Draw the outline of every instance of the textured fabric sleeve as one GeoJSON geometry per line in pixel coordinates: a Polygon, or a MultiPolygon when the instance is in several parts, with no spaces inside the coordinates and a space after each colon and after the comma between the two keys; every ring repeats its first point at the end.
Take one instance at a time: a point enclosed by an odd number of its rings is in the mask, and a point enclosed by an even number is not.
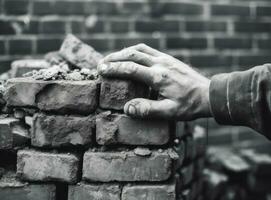
{"type": "Polygon", "coordinates": [[[255,67],[249,70],[240,72],[236,72],[225,74],[221,74],[213,76],[211,81],[209,93],[211,110],[214,117],[218,123],[226,125],[237,125],[250,127],[266,136],[267,138],[271,139],[271,64],[267,64],[255,67]]]}

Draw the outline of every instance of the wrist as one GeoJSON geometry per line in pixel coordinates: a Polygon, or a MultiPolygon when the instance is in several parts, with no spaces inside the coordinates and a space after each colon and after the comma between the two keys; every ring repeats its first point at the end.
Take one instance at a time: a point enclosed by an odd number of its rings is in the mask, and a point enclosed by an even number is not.
{"type": "Polygon", "coordinates": [[[207,78],[206,79],[203,84],[201,90],[201,105],[200,105],[202,109],[201,110],[201,114],[202,116],[200,117],[212,117],[211,107],[210,102],[209,91],[211,80],[207,78]]]}

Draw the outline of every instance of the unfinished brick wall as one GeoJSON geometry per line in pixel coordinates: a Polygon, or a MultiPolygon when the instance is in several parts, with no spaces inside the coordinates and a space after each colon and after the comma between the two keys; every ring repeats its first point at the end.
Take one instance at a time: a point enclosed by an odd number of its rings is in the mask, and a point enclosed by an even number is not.
{"type": "Polygon", "coordinates": [[[169,0],[49,0],[0,0],[0,72],[8,69],[12,60],[22,56],[33,55],[40,55],[49,51],[57,50],[63,38],[66,33],[73,33],[98,50],[104,52],[116,50],[137,43],[142,42],[178,57],[196,67],[207,69],[212,73],[222,72],[248,68],[263,63],[270,62],[270,37],[271,25],[270,20],[271,6],[269,0],[215,0],[169,0]]]}
{"type": "MultiPolygon", "coordinates": [[[[205,162],[206,136],[205,130],[192,122],[188,123],[154,119],[136,119],[123,114],[123,106],[129,100],[138,97],[150,98],[150,90],[147,86],[129,80],[109,79],[98,77],[91,77],[87,80],[67,80],[71,76],[75,79],[85,71],[92,69],[100,58],[100,54],[71,35],[68,35],[60,48],[59,54],[63,56],[65,61],[71,63],[76,69],[60,79],[60,71],[54,71],[57,65],[49,66],[44,66],[47,74],[40,78],[36,71],[31,77],[17,77],[9,79],[1,86],[0,99],[1,110],[0,127],[0,200],[12,199],[27,200],[39,199],[44,200],[79,200],[83,199],[104,200],[129,200],[133,199],[152,200],[163,200],[202,199],[203,178],[202,174],[205,162]]],[[[37,63],[46,63],[46,60],[38,61],[23,60],[13,63],[13,68],[17,73],[21,69],[31,68],[37,63]]]]}

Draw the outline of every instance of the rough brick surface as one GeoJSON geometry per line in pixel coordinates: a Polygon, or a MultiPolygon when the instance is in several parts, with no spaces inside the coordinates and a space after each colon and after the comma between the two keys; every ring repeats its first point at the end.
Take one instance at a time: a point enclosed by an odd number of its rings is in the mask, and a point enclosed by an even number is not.
{"type": "Polygon", "coordinates": [[[93,48],[83,43],[73,35],[69,34],[65,39],[62,45],[60,50],[60,54],[67,60],[71,63],[78,67],[83,68],[97,69],[96,68],[99,61],[102,57],[102,55],[94,50],[93,48]]]}
{"type": "Polygon", "coordinates": [[[175,200],[176,198],[175,184],[169,184],[167,185],[142,185],[124,186],[124,187],[122,191],[122,200],[134,200],[138,199],[143,200],[175,200]]]}
{"type": "Polygon", "coordinates": [[[44,60],[34,60],[28,59],[26,60],[17,60],[13,62],[12,61],[11,68],[11,76],[12,78],[17,77],[22,77],[23,75],[24,74],[33,70],[38,70],[42,69],[47,68],[49,67],[49,63],[44,60]]]}
{"type": "Polygon", "coordinates": [[[37,107],[41,110],[49,111],[53,111],[61,113],[78,113],[87,114],[91,113],[96,109],[97,103],[97,81],[46,81],[34,80],[30,78],[15,78],[13,79],[9,79],[7,83],[7,90],[5,94],[5,98],[8,106],[37,107]]]}
{"type": "Polygon", "coordinates": [[[28,184],[17,181],[15,179],[11,178],[6,178],[3,180],[0,179],[0,199],[3,200],[37,200],[35,199],[44,200],[55,200],[55,189],[56,191],[55,185],[51,184],[28,184]]]}
{"type": "Polygon", "coordinates": [[[101,85],[100,100],[100,107],[106,109],[123,110],[125,103],[134,98],[145,97],[148,95],[148,88],[146,88],[143,84],[128,80],[124,80],[110,79],[103,78],[102,81],[101,85]]]}
{"type": "Polygon", "coordinates": [[[17,119],[13,118],[0,118],[0,149],[11,149],[15,147],[20,146],[27,144],[29,139],[30,139],[29,132],[17,119]]]}
{"type": "Polygon", "coordinates": [[[59,181],[71,183],[75,183],[77,181],[78,177],[77,178],[79,167],[79,160],[78,156],[68,153],[69,154],[59,153],[53,153],[43,152],[31,150],[20,150],[17,154],[17,174],[20,178],[24,180],[35,181],[42,181],[40,182],[49,181],[59,181]]]}
{"type": "Polygon", "coordinates": [[[170,176],[172,172],[173,159],[171,158],[171,154],[168,150],[161,153],[154,151],[150,155],[146,156],[142,156],[136,155],[133,151],[123,152],[93,152],[89,151],[85,153],[84,157],[83,166],[83,179],[91,181],[99,181],[103,182],[118,181],[162,181],[167,180],[170,176]]]}
{"type": "Polygon", "coordinates": [[[74,186],[69,186],[69,190],[68,199],[71,200],[82,200],[86,199],[97,200],[120,200],[120,196],[121,190],[120,186],[116,184],[87,184],[81,183],[74,186]]]}
{"type": "Polygon", "coordinates": [[[34,115],[33,124],[31,138],[31,143],[33,146],[44,147],[58,147],[70,145],[90,145],[92,142],[92,137],[94,130],[94,120],[92,116],[85,117],[75,116],[48,115],[41,113],[34,115]]]}
{"type": "Polygon", "coordinates": [[[96,117],[96,139],[98,143],[102,145],[113,144],[118,144],[141,145],[161,145],[165,144],[169,141],[170,135],[170,131],[169,122],[165,121],[155,120],[148,120],[134,119],[126,115],[122,114],[110,114],[110,112],[106,112],[96,117]]]}

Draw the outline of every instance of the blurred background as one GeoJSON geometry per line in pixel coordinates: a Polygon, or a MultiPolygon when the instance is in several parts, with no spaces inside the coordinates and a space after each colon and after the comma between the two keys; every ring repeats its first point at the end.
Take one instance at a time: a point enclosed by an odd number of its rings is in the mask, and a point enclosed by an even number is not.
{"type": "MultiPolygon", "coordinates": [[[[58,50],[66,34],[72,33],[105,55],[111,52],[139,43],[144,43],[169,54],[193,66],[209,76],[214,74],[239,70],[245,70],[257,65],[271,62],[271,0],[265,0],[0,0],[0,73],[8,71],[13,60],[25,58],[42,58],[46,53],[58,50]]],[[[218,157],[222,162],[225,157],[221,156],[224,152],[246,149],[252,149],[267,156],[271,160],[271,143],[265,138],[249,129],[241,127],[221,126],[211,120],[198,120],[197,122],[208,129],[208,144],[211,148],[211,155],[215,157],[213,153],[218,152],[218,157]],[[212,148],[227,148],[219,151],[212,151],[212,148]]],[[[262,196],[255,199],[270,199],[271,187],[260,192],[262,196]]],[[[225,165],[223,169],[215,167],[215,170],[232,179],[232,173],[225,172],[225,165]]],[[[239,170],[242,163],[238,165],[238,161],[229,159],[230,155],[227,153],[226,158],[239,170]]],[[[264,185],[271,186],[271,182],[265,181],[264,185]]],[[[241,182],[238,178],[237,185],[241,182]]],[[[238,173],[234,171],[234,176],[238,173]]],[[[211,168],[216,165],[212,164],[211,168]]]]}

